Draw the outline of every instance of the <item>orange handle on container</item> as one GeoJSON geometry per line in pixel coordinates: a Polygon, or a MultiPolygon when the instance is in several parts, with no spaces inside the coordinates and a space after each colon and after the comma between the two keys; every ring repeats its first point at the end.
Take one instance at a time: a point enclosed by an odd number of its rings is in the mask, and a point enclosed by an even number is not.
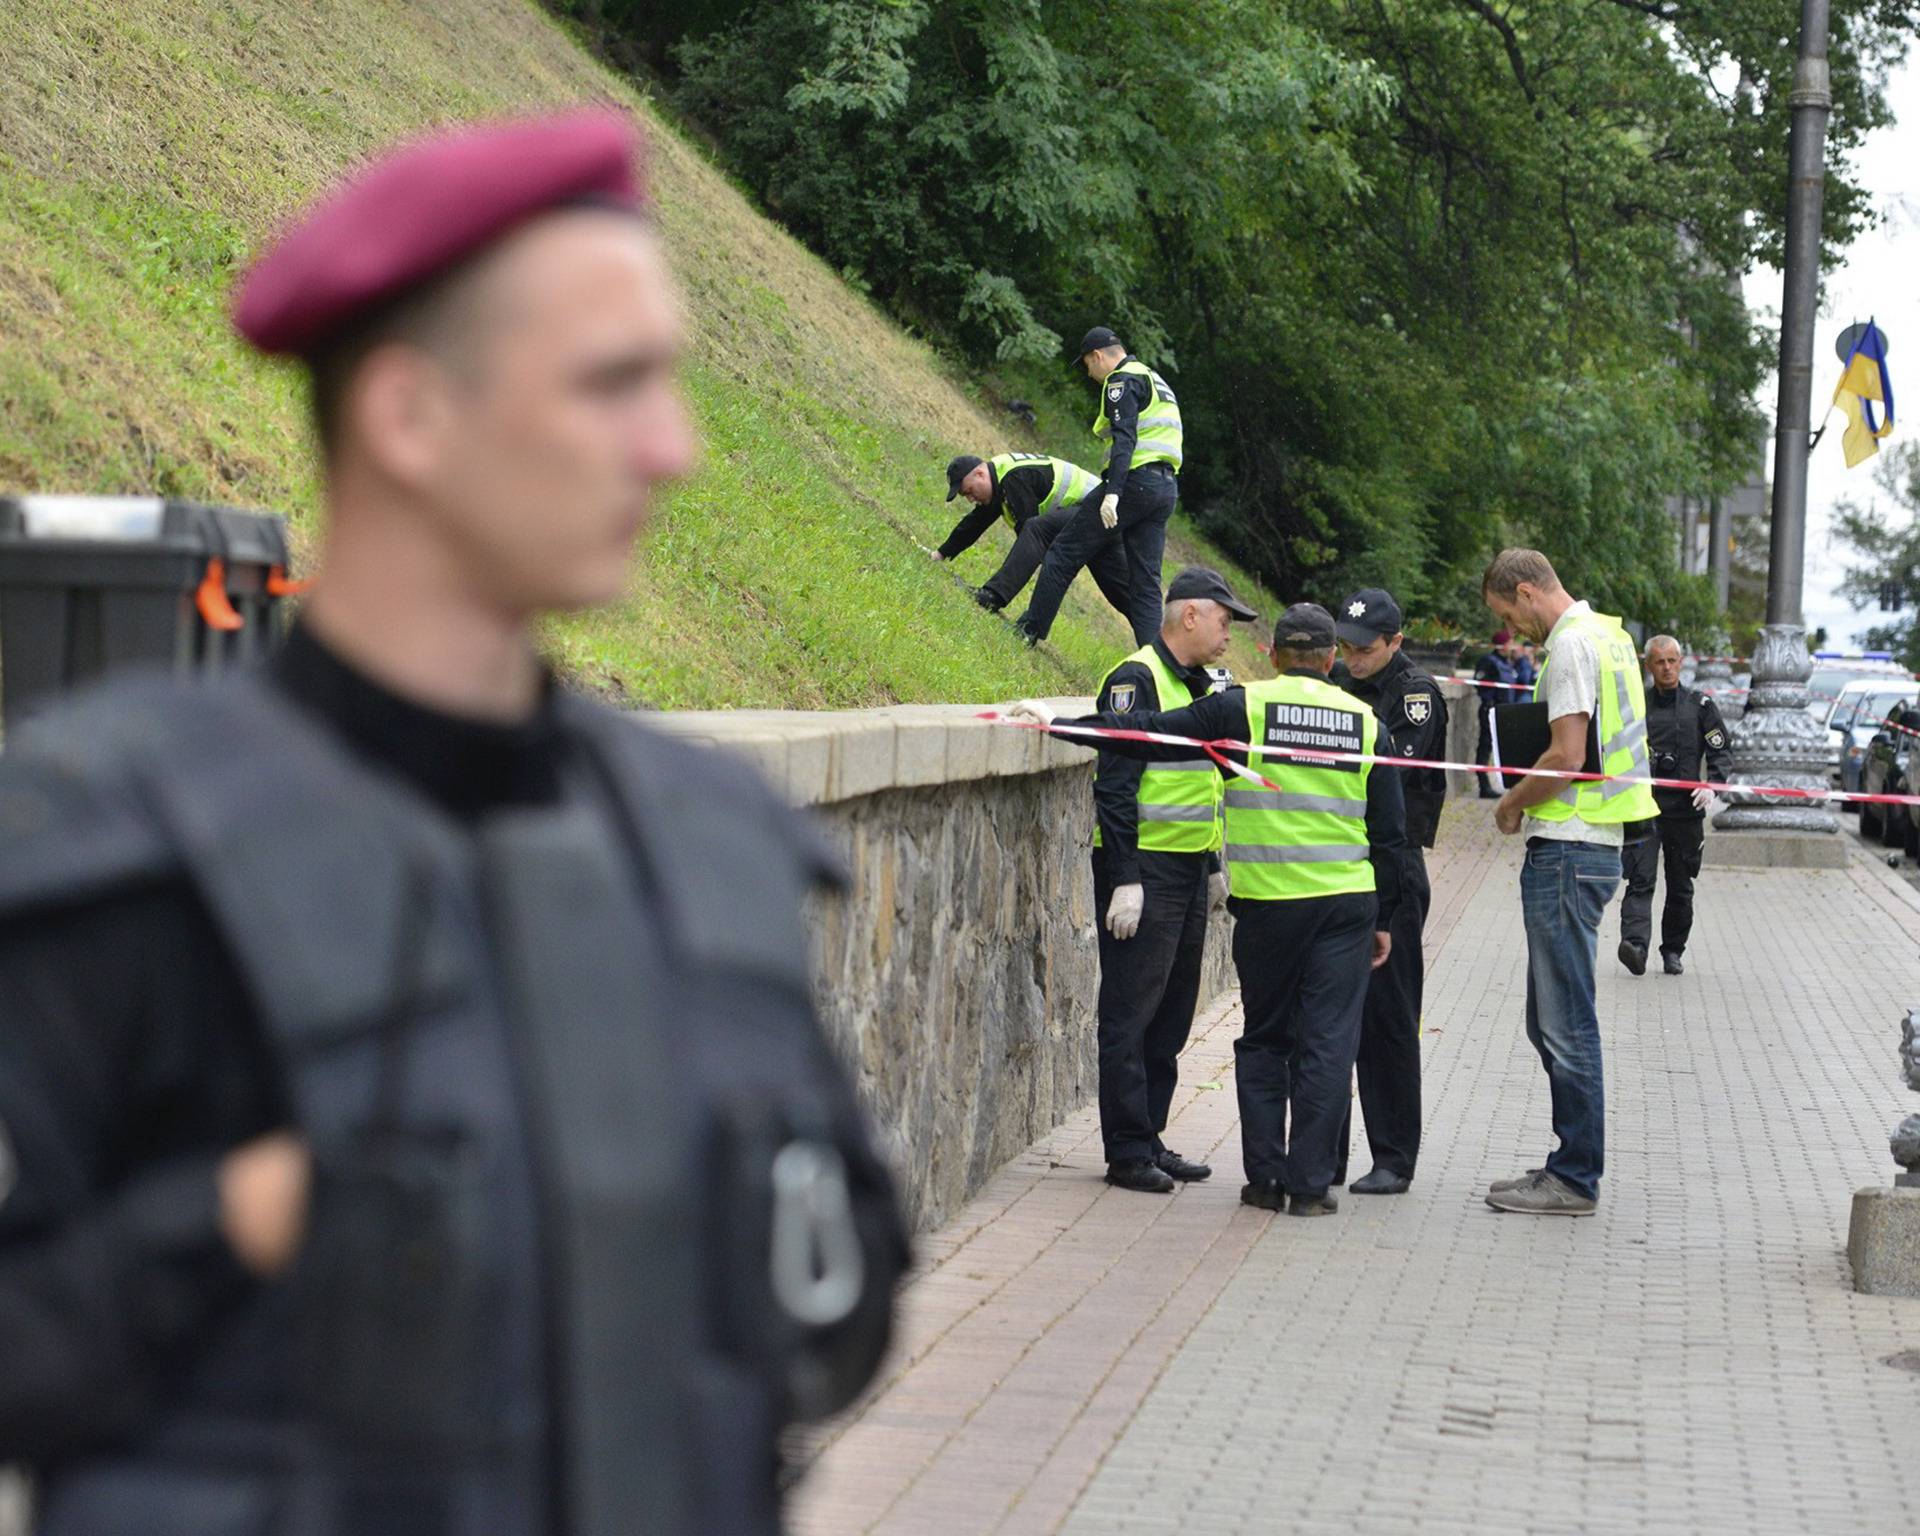
{"type": "Polygon", "coordinates": [[[276,597],[302,594],[313,586],[313,578],[291,579],[286,576],[282,567],[274,564],[269,570],[266,585],[266,592],[276,597]]]}
{"type": "Polygon", "coordinates": [[[211,558],[204,576],[196,591],[196,606],[202,620],[211,628],[223,631],[237,631],[244,627],[243,617],[233,608],[226,591],[224,561],[219,558],[211,558]]]}

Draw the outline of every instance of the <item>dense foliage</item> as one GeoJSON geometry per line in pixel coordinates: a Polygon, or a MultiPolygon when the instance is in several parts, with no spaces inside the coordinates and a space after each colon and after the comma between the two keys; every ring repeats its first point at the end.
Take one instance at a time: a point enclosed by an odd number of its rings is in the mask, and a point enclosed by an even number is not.
{"type": "MultiPolygon", "coordinates": [[[[669,94],[769,209],[904,321],[1016,380],[1066,368],[1062,347],[1090,323],[1111,323],[1180,389],[1189,427],[1188,510],[1288,594],[1383,580],[1415,611],[1481,626],[1476,574],[1492,547],[1525,540],[1556,554],[1570,582],[1616,610],[1685,631],[1713,627],[1705,582],[1678,574],[1667,496],[1708,494],[1740,479],[1763,427],[1752,401],[1770,343],[1738,300],[1737,275],[1780,247],[1796,6],[1777,0],[1196,0],[1158,5],[1018,0],[679,0],[677,45],[663,37],[659,9],[621,0],[573,0],[668,65],[669,94]]],[[[1836,0],[1826,239],[1837,247],[1863,226],[1865,199],[1846,175],[1846,151],[1886,117],[1878,85],[1920,8],[1914,0],[1836,0]]]]}

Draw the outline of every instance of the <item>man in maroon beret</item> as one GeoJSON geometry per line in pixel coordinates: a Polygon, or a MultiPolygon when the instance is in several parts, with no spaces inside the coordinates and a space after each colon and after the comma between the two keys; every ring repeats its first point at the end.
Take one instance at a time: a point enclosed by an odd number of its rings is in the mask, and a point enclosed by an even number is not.
{"type": "Polygon", "coordinates": [[[269,668],[208,683],[116,682],[8,742],[0,784],[0,1458],[35,1470],[43,1536],[482,1536],[777,1531],[777,1431],[850,1400],[877,1364],[906,1247],[891,1185],[810,1004],[802,902],[839,864],[751,772],[558,689],[531,639],[538,617],[619,596],[656,486],[688,471],[696,444],[674,377],[683,334],[661,244],[645,214],[632,127],[613,113],[589,112],[445,132],[370,165],[285,230],[242,281],[234,319],[251,342],[309,367],[329,508],[319,585],[269,668]]]}

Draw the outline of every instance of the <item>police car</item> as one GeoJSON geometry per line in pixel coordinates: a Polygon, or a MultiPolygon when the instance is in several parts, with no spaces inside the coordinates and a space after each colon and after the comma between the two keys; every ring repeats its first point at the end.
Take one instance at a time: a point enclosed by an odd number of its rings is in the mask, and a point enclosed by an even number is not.
{"type": "Polygon", "coordinates": [[[1889,678],[1899,681],[1911,680],[1912,674],[1896,662],[1889,651],[1877,650],[1857,653],[1819,651],[1812,653],[1813,669],[1807,685],[1809,690],[1808,714],[1821,724],[1828,724],[1845,684],[1862,679],[1889,678]]]}

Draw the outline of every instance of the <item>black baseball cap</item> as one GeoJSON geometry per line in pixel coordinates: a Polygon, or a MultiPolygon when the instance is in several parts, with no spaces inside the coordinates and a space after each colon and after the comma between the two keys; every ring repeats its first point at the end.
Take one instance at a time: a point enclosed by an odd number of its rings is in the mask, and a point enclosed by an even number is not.
{"type": "Polygon", "coordinates": [[[1169,604],[1179,600],[1206,599],[1222,604],[1235,619],[1249,621],[1257,618],[1256,612],[1238,599],[1220,574],[1209,568],[1195,566],[1184,568],[1175,575],[1167,588],[1165,601],[1169,604]]]}
{"type": "Polygon", "coordinates": [[[1351,645],[1367,646],[1379,638],[1400,633],[1405,622],[1402,610],[1390,594],[1382,589],[1362,589],[1341,605],[1336,626],[1337,638],[1351,645]]]}
{"type": "Polygon", "coordinates": [[[1313,650],[1331,648],[1336,642],[1336,633],[1332,616],[1320,605],[1309,603],[1296,603],[1285,610],[1276,623],[1273,641],[1274,649],[1313,650]]]}
{"type": "Polygon", "coordinates": [[[951,502],[959,494],[961,484],[968,474],[985,462],[977,456],[969,455],[960,455],[952,459],[947,468],[947,476],[949,488],[945,501],[951,502]]]}
{"type": "Polygon", "coordinates": [[[1088,353],[1123,344],[1115,332],[1105,326],[1096,326],[1086,333],[1074,355],[1076,359],[1085,357],[1088,353]]]}

